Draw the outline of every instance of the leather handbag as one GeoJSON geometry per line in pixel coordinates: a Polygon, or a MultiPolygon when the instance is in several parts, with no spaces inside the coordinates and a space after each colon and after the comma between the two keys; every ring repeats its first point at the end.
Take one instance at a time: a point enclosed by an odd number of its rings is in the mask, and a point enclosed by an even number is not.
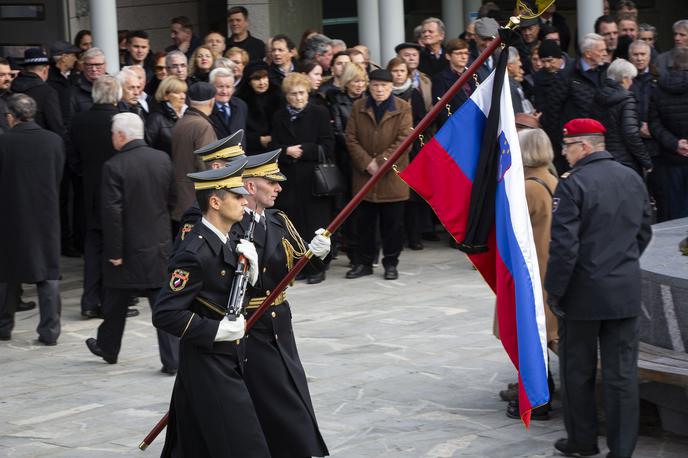
{"type": "Polygon", "coordinates": [[[338,195],[344,192],[345,188],[345,181],[343,175],[335,163],[329,160],[322,147],[318,144],[318,162],[314,169],[314,177],[312,195],[321,197],[338,195]]]}

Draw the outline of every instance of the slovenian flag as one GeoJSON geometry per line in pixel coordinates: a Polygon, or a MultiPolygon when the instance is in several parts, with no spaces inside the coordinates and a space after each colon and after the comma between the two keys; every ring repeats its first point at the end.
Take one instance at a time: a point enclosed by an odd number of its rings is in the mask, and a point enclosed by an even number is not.
{"type": "Polygon", "coordinates": [[[471,96],[424,147],[399,176],[430,204],[447,230],[461,244],[471,237],[474,215],[487,211],[489,224],[484,231],[486,246],[468,253],[470,259],[496,294],[500,337],[503,345],[519,374],[519,404],[522,421],[529,427],[531,410],[549,402],[547,378],[547,345],[544,309],[537,258],[525,193],[524,175],[509,86],[503,84],[506,72],[504,63],[481,84],[471,96]],[[483,192],[483,182],[491,180],[491,192],[483,192]],[[480,171],[488,171],[485,179],[479,179],[480,171]],[[495,82],[495,74],[501,70],[505,72],[495,82]],[[474,193],[472,207],[471,198],[474,187],[481,190],[474,193]]]}

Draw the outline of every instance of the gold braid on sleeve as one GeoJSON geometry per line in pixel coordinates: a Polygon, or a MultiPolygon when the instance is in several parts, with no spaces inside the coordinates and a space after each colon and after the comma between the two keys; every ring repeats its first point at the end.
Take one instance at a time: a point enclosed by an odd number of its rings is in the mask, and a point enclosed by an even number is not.
{"type": "Polygon", "coordinates": [[[290,270],[294,267],[294,261],[305,255],[308,250],[303,240],[294,226],[286,214],[282,212],[278,212],[278,215],[283,219],[291,240],[295,242],[296,247],[292,244],[290,240],[285,237],[282,238],[282,244],[285,251],[287,262],[287,269],[290,270]]]}

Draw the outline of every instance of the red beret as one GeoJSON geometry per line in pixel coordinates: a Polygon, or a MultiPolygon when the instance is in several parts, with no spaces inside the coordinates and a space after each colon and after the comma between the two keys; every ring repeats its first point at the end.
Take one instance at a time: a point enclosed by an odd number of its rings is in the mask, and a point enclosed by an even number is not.
{"type": "Polygon", "coordinates": [[[587,118],[577,118],[579,119],[574,119],[566,123],[563,127],[563,132],[565,137],[573,137],[591,135],[603,135],[606,131],[605,127],[599,122],[593,119],[587,118]]]}

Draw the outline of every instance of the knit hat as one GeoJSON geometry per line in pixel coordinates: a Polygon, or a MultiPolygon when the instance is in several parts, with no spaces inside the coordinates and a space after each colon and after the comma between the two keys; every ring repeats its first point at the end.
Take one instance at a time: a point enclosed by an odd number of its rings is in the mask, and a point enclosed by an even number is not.
{"type": "Polygon", "coordinates": [[[540,45],[538,50],[538,54],[541,59],[550,57],[557,58],[562,58],[563,54],[558,44],[553,40],[543,40],[540,45]]]}

